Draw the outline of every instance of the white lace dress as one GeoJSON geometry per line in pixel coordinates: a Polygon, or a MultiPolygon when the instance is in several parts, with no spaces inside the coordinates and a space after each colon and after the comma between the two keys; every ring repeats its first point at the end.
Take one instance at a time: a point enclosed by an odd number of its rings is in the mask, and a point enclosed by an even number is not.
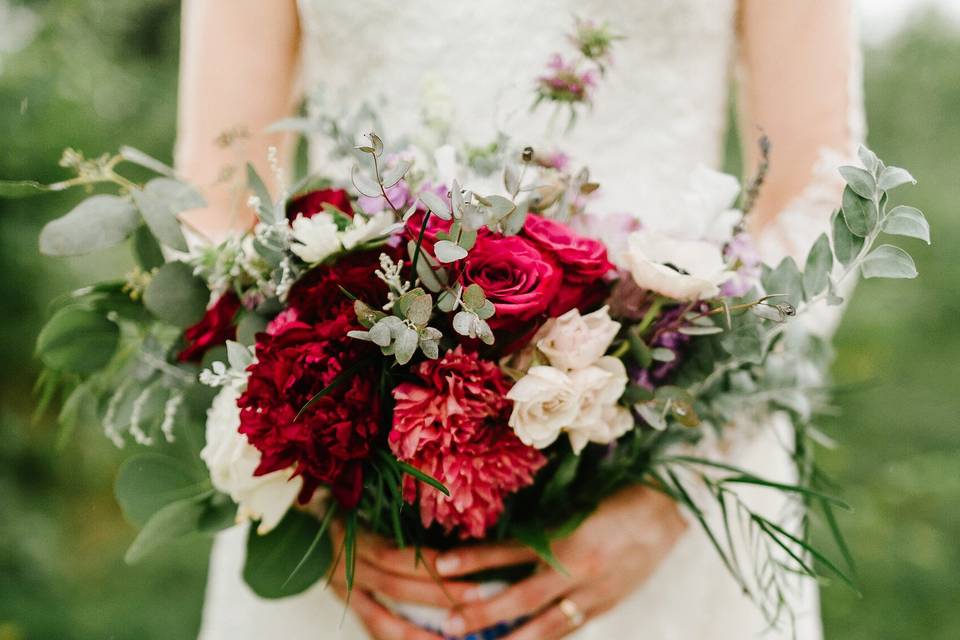
{"type": "MultiPolygon", "coordinates": [[[[385,99],[383,137],[417,131],[423,119],[424,91],[433,92],[434,105],[441,101],[459,136],[477,143],[488,143],[500,128],[536,147],[551,110],[530,113],[531,83],[552,53],[565,50],[572,14],[608,22],[626,38],[616,44],[613,63],[596,94],[594,108],[562,143],[602,186],[594,210],[633,213],[642,218],[670,215],[670,204],[696,164],[719,165],[728,117],[728,90],[737,59],[736,1],[732,0],[503,0],[467,3],[444,0],[340,2],[333,0],[301,0],[304,87],[324,86],[327,101],[345,108],[385,99]]],[[[651,578],[617,607],[572,635],[575,640],[788,638],[789,632],[770,631],[756,608],[738,589],[704,535],[693,525],[651,578]]],[[[201,639],[206,640],[318,639],[367,640],[363,627],[321,583],[297,597],[276,601],[260,600],[244,585],[241,577],[245,529],[239,526],[220,535],[213,551],[201,639]]],[[[788,237],[795,246],[808,246],[828,218],[816,178],[807,193],[785,212],[761,247],[769,260],[786,251],[780,238],[788,237]]],[[[789,479],[793,471],[781,440],[790,425],[779,425],[736,445],[726,444],[737,463],[768,477],[789,479]]],[[[815,587],[809,584],[798,602],[798,639],[815,640],[821,636],[815,587]]],[[[862,136],[857,68],[851,70],[851,143],[862,136]]],[[[782,505],[775,492],[757,493],[753,507],[775,514],[782,505]]],[[[318,140],[312,154],[315,162],[325,161],[323,142],[318,140]]]]}

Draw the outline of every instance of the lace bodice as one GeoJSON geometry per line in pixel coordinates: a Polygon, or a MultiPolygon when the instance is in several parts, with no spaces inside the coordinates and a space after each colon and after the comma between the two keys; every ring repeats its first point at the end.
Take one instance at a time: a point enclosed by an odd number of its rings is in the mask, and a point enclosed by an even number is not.
{"type": "MultiPolygon", "coordinates": [[[[728,87],[734,51],[735,0],[564,0],[556,2],[520,2],[502,0],[474,3],[433,0],[417,1],[416,8],[389,0],[366,1],[360,11],[356,4],[324,0],[301,0],[305,87],[322,87],[326,105],[355,105],[362,101],[387,100],[380,112],[387,137],[420,129],[426,92],[445,94],[454,131],[472,144],[489,144],[500,129],[521,145],[552,144],[565,129],[566,117],[545,106],[531,113],[534,81],[552,53],[571,50],[565,39],[575,14],[608,23],[624,38],[615,44],[613,64],[600,82],[592,111],[581,117],[571,134],[559,142],[578,164],[587,165],[602,186],[594,206],[601,211],[638,213],[638,206],[655,211],[683,186],[696,164],[716,165],[720,161],[727,118],[728,87]]],[[[315,162],[324,163],[322,143],[315,151],[315,162]]]]}

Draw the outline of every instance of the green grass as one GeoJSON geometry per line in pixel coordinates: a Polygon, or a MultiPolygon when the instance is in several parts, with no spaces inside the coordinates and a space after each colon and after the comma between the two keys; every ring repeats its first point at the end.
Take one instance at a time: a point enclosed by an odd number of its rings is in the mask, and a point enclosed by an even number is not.
{"type": "MultiPolygon", "coordinates": [[[[824,590],[824,623],[830,640],[952,639],[960,635],[959,581],[960,567],[960,393],[960,294],[960,178],[957,157],[960,146],[960,35],[946,30],[932,17],[913,25],[903,36],[866,55],[866,89],[871,144],[884,159],[909,168],[921,181],[906,198],[926,211],[934,230],[934,246],[911,245],[921,273],[919,282],[873,281],[859,287],[838,335],[837,382],[864,386],[837,399],[843,415],[822,425],[843,446],[820,456],[823,464],[845,488],[856,512],[841,516],[858,560],[862,600],[838,583],[824,590]]],[[[36,233],[69,199],[48,199],[0,204],[0,270],[4,302],[0,325],[0,598],[0,640],[178,639],[193,637],[199,623],[208,543],[200,539],[183,542],[133,568],[123,564],[122,554],[134,535],[114,504],[110,484],[123,452],[114,451],[95,427],[77,432],[65,450],[54,451],[58,431],[49,416],[32,425],[30,390],[36,371],[31,345],[52,297],[111,269],[90,260],[45,261],[36,254],[36,233]]],[[[34,43],[18,55],[0,59],[0,177],[54,179],[63,175],[55,165],[62,147],[69,144],[95,155],[127,142],[169,161],[174,122],[178,3],[173,0],[50,0],[29,3],[47,23],[34,43]]],[[[116,251],[112,265],[127,259],[116,251]]]]}

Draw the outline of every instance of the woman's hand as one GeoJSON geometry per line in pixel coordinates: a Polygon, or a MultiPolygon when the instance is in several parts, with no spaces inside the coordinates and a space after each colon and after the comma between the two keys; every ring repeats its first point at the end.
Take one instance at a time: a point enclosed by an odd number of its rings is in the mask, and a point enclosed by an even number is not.
{"type": "MultiPolygon", "coordinates": [[[[455,637],[480,630],[501,622],[532,616],[530,620],[505,640],[550,640],[562,638],[590,619],[612,608],[647,579],[671,549],[687,526],[673,500],[653,490],[643,487],[634,487],[623,491],[607,500],[569,537],[555,544],[554,553],[569,575],[564,575],[547,567],[489,600],[464,604],[446,620],[444,632],[455,637]]],[[[522,562],[530,557],[513,546],[489,545],[459,549],[441,555],[434,561],[438,572],[446,578],[522,562]]]]}
{"type": "MultiPolygon", "coordinates": [[[[367,533],[360,533],[357,543],[357,556],[353,587],[349,600],[350,606],[374,640],[440,640],[439,636],[421,629],[394,614],[375,598],[374,593],[399,602],[424,604],[450,610],[480,597],[475,584],[441,579],[434,568],[437,552],[423,548],[419,555],[412,549],[397,549],[391,540],[367,533]]],[[[332,586],[341,599],[347,600],[345,564],[341,558],[332,580],[332,586]]],[[[330,525],[335,549],[339,549],[343,539],[343,526],[335,522],[330,525]]],[[[521,557],[530,559],[529,551],[521,557]]]]}

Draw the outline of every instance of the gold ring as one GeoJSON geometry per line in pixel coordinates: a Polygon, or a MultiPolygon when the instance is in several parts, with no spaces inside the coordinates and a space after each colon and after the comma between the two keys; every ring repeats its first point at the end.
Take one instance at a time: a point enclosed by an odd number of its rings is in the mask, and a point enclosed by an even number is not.
{"type": "Polygon", "coordinates": [[[568,598],[563,598],[558,604],[559,609],[568,620],[573,628],[579,628],[585,621],[585,615],[576,604],[576,603],[568,598]]]}

